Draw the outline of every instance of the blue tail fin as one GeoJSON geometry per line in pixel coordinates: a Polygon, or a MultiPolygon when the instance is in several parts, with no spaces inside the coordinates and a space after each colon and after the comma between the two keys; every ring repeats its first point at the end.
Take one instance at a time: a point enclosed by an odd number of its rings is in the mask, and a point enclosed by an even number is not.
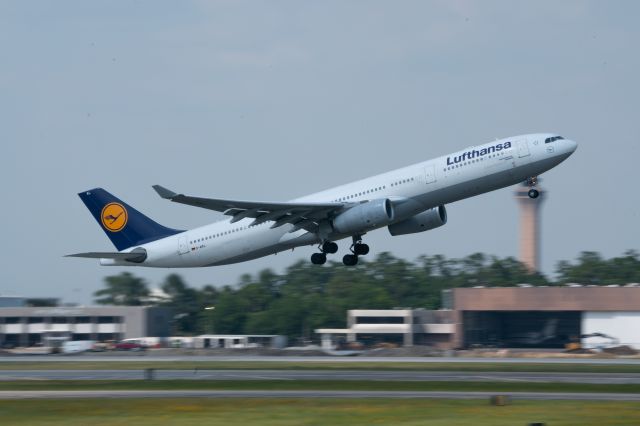
{"type": "Polygon", "coordinates": [[[138,245],[157,240],[183,231],[173,229],[162,226],[128,205],[102,188],[96,188],[78,194],[111,241],[119,251],[138,245]]]}

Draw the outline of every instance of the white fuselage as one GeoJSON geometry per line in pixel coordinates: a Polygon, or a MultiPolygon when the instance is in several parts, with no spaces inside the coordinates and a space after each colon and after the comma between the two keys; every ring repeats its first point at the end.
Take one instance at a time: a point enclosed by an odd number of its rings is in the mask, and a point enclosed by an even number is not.
{"type": "MultiPolygon", "coordinates": [[[[390,199],[394,205],[394,223],[400,222],[429,209],[525,181],[550,169],[562,162],[576,149],[576,143],[565,139],[544,143],[551,134],[529,134],[500,140],[468,148],[461,151],[309,195],[291,201],[296,202],[338,202],[355,203],[378,199],[390,199]]],[[[254,219],[244,219],[234,223],[227,219],[190,230],[139,246],[147,250],[147,259],[136,266],[159,267],[197,267],[230,264],[258,258],[300,246],[318,244],[322,239],[319,235],[302,229],[291,233],[293,226],[289,224],[272,229],[270,221],[250,227],[254,219]]],[[[101,265],[137,265],[129,262],[102,258],[101,265]]],[[[328,239],[337,240],[351,236],[329,233],[328,239]]]]}

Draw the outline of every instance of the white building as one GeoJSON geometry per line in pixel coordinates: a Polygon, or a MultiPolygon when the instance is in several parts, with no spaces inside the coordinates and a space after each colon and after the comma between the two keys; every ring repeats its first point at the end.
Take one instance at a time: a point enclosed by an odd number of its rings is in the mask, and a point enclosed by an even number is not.
{"type": "Polygon", "coordinates": [[[359,342],[369,345],[380,343],[396,344],[400,346],[424,345],[435,346],[448,346],[456,327],[452,322],[452,312],[447,310],[431,311],[420,309],[363,310],[356,309],[347,311],[347,329],[332,329],[326,328],[314,330],[321,335],[323,349],[334,349],[339,340],[343,340],[347,342],[359,342]]]}
{"type": "Polygon", "coordinates": [[[172,318],[170,309],[155,307],[135,307],[105,306],[103,307],[14,307],[0,308],[0,347],[32,346],[37,345],[51,346],[63,341],[72,340],[91,340],[95,341],[120,340],[126,338],[144,336],[168,336],[170,332],[170,325],[172,318]]]}
{"type": "Polygon", "coordinates": [[[360,342],[368,346],[382,342],[406,346],[425,345],[443,348],[496,347],[511,348],[564,348],[569,344],[581,343],[585,348],[624,345],[640,350],[640,286],[635,284],[604,286],[585,286],[578,284],[553,287],[524,285],[517,287],[487,287],[459,288],[443,291],[444,310],[432,311],[419,309],[365,310],[350,310],[347,314],[347,328],[341,329],[322,328],[315,331],[322,336],[323,348],[332,348],[341,340],[348,342],[360,342]]]}
{"type": "Polygon", "coordinates": [[[256,348],[260,347],[281,349],[287,346],[287,340],[286,336],[276,335],[234,335],[212,334],[197,336],[193,338],[193,344],[195,348],[256,348]]]}

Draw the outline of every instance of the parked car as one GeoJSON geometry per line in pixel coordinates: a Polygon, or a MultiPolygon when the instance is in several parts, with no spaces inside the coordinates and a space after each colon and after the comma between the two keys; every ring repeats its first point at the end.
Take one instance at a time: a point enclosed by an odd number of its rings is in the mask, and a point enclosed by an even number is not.
{"type": "Polygon", "coordinates": [[[138,343],[127,341],[121,341],[123,342],[119,342],[114,345],[114,350],[127,351],[141,351],[146,349],[146,347],[145,346],[138,343]]]}

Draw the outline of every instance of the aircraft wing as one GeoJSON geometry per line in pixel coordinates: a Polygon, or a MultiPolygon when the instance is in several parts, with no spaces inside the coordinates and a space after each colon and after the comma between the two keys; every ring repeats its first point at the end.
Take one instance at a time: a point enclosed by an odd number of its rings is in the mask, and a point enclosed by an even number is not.
{"type": "Polygon", "coordinates": [[[294,232],[300,229],[304,229],[310,232],[318,232],[318,222],[331,216],[347,205],[343,203],[291,203],[246,201],[215,199],[195,197],[178,194],[159,185],[153,185],[154,190],[163,198],[179,203],[221,212],[226,215],[232,216],[231,223],[247,218],[253,218],[252,226],[268,221],[274,221],[270,228],[274,228],[289,224],[295,225],[290,232],[294,232]]]}

